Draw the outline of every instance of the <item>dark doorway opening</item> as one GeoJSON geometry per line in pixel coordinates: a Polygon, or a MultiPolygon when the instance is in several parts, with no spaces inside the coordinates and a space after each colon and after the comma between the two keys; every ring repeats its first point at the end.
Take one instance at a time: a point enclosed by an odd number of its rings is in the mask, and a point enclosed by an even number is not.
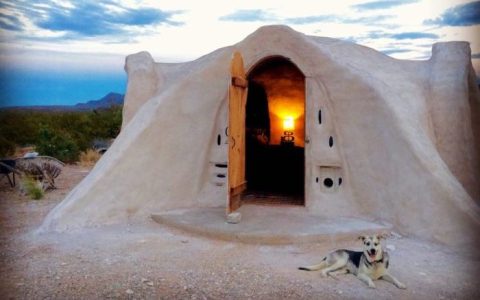
{"type": "Polygon", "coordinates": [[[248,77],[248,92],[246,108],[246,154],[245,161],[247,188],[243,197],[243,202],[265,204],[287,204],[304,205],[304,171],[305,153],[304,149],[305,127],[305,81],[304,76],[298,68],[288,60],[282,57],[272,57],[258,64],[250,73],[248,77]],[[285,140],[285,134],[293,137],[285,140]],[[287,122],[291,122],[290,127],[286,127],[287,122]]]}

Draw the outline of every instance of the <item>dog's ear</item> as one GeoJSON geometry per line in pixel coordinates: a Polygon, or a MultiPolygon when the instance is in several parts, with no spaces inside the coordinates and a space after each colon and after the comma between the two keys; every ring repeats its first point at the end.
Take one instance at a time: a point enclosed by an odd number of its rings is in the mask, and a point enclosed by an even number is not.
{"type": "Polygon", "coordinates": [[[361,235],[363,236],[359,236],[358,239],[363,241],[368,237],[361,235]]]}

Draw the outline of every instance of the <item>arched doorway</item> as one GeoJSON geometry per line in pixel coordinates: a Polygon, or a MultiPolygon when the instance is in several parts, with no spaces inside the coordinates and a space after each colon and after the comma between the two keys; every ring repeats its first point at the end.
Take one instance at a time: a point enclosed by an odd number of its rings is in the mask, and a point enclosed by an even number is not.
{"type": "Polygon", "coordinates": [[[305,126],[305,77],[296,65],[284,57],[275,56],[264,59],[251,68],[247,75],[248,89],[245,120],[245,177],[247,184],[243,198],[243,202],[250,203],[258,203],[293,204],[304,205],[305,126]]]}

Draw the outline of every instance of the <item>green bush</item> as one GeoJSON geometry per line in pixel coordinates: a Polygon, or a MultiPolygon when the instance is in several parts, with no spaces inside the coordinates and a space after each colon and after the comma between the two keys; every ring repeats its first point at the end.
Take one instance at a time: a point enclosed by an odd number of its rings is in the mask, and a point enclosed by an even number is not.
{"type": "Polygon", "coordinates": [[[78,160],[80,153],[79,148],[68,132],[63,131],[59,130],[55,131],[50,128],[45,126],[40,129],[39,133],[39,137],[37,142],[35,146],[35,150],[41,154],[54,157],[64,162],[74,162],[78,160]]]}
{"type": "Polygon", "coordinates": [[[11,155],[16,146],[23,147],[29,145],[35,146],[36,150],[42,155],[46,155],[53,156],[65,162],[73,162],[79,160],[79,153],[92,147],[92,144],[95,139],[111,139],[116,137],[120,131],[122,119],[122,106],[113,106],[107,109],[102,109],[91,111],[45,111],[23,110],[19,109],[11,110],[0,110],[0,157],[11,155]]]}

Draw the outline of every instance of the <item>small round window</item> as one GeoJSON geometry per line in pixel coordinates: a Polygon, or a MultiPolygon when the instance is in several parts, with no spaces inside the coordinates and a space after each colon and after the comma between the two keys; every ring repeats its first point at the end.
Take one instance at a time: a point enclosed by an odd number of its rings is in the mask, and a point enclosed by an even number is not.
{"type": "Polygon", "coordinates": [[[325,178],[323,182],[324,186],[328,188],[331,188],[332,187],[334,183],[332,179],[330,178],[325,178]]]}

